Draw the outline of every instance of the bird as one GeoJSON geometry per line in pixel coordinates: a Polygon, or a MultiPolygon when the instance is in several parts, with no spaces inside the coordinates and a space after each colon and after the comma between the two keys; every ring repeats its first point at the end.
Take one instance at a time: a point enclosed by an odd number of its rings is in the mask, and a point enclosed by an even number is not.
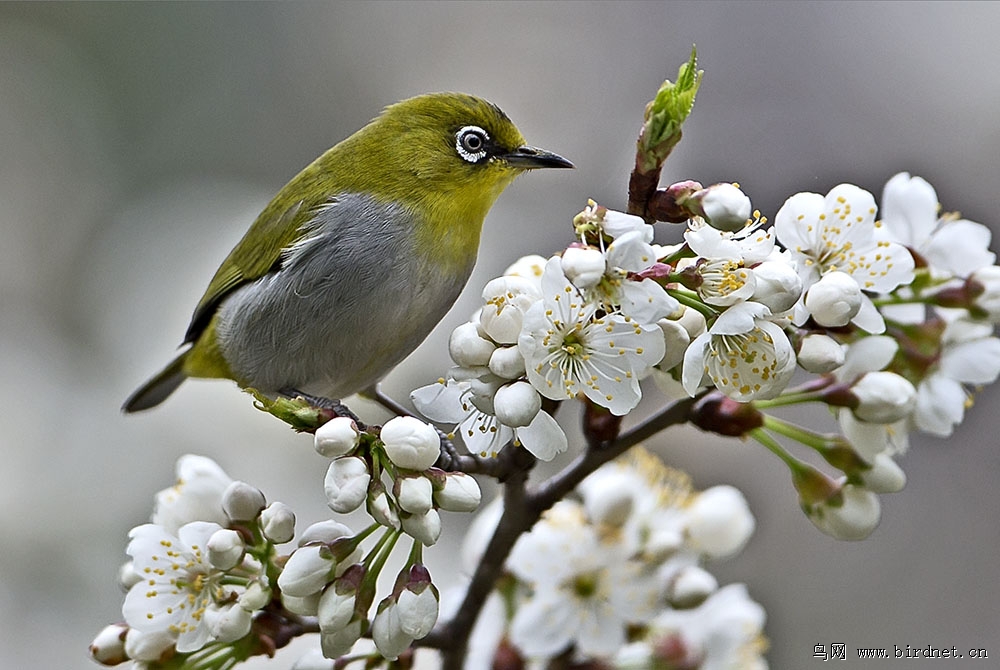
{"type": "Polygon", "coordinates": [[[339,399],[371,388],[424,340],[453,304],[467,282],[476,261],[484,218],[500,194],[520,173],[541,168],[572,168],[574,164],[557,154],[527,145],[520,131],[498,106],[473,95],[447,92],[421,95],[390,105],[364,127],[326,151],[289,181],[272,199],[221,264],[195,308],[178,354],[160,371],[131,394],[121,408],[127,413],[149,409],[163,402],[187,378],[225,378],[266,395],[297,393],[339,399]]]}

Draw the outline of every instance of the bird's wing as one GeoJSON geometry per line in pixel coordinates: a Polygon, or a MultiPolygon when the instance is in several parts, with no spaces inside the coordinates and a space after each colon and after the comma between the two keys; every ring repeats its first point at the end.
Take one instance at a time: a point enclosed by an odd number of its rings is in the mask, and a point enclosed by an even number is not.
{"type": "Polygon", "coordinates": [[[304,199],[287,206],[277,198],[262,213],[220,266],[194,311],[183,343],[193,343],[207,327],[221,302],[234,290],[269,273],[280,269],[284,251],[293,244],[301,234],[300,230],[311,217],[310,208],[304,207],[304,199]]]}

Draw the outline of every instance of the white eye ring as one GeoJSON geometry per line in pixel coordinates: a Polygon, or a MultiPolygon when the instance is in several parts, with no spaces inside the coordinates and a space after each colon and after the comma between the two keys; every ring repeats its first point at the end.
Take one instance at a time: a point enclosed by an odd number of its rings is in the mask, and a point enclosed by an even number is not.
{"type": "Polygon", "coordinates": [[[477,163],[487,156],[487,144],[490,138],[488,132],[477,126],[464,126],[455,134],[456,140],[455,146],[456,150],[463,160],[472,163],[477,163]]]}

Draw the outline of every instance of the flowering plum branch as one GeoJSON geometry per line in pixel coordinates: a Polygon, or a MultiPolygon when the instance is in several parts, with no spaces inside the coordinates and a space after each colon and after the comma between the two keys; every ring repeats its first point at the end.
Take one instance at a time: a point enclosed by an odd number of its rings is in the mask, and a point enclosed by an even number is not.
{"type": "Polygon", "coordinates": [[[483,287],[480,309],[450,334],[449,351],[454,367],[409,395],[417,414],[374,392],[395,416],[382,426],[366,425],[339,403],[304,397],[255,397],[257,406],[307,434],[327,464],[322,490],[333,517],[296,532],[294,512],[200,456],[179,459],[176,485],[157,494],[151,521],[129,532],[122,622],[106,627],[91,644],[91,656],[101,664],[196,670],[227,669],[255,655],[273,655],[297,636],[316,635],[318,647],[295,668],[409,668],[414,655],[437,654],[444,669],[493,667],[602,668],[765,668],[764,612],[741,583],[721,586],[706,566],[740,552],[756,525],[742,494],[725,484],[697,492],[688,476],[663,464],[640,444],[672,426],[689,424],[718,435],[754,440],[787,468],[800,509],[819,530],[835,538],[860,541],[880,523],[880,496],[903,489],[907,478],[898,463],[914,431],[948,437],[964,416],[978,387],[1000,376],[1000,274],[985,226],[939,210],[936,191],[924,180],[902,172],[888,180],[880,203],[862,187],[842,183],[828,192],[792,194],[769,222],[734,182],[706,186],[687,179],[659,188],[660,176],[702,80],[693,56],[646,108],[625,213],[590,202],[572,220],[573,241],[557,255],[524,257],[483,287]],[[462,573],[436,582],[423,556],[437,543],[448,515],[477,511],[462,547],[462,573]],[[836,431],[797,424],[774,410],[817,403],[829,408],[836,431]],[[582,404],[583,445],[574,445],[555,416],[565,402],[582,404]],[[653,383],[670,398],[640,422],[628,420],[653,383]],[[478,476],[502,483],[502,496],[482,508],[478,476]],[[567,461],[553,476],[531,480],[538,461],[567,461]],[[670,245],[655,242],[656,222],[668,222],[676,237],[670,245]],[[369,524],[352,530],[341,516],[363,510],[369,524]]]}

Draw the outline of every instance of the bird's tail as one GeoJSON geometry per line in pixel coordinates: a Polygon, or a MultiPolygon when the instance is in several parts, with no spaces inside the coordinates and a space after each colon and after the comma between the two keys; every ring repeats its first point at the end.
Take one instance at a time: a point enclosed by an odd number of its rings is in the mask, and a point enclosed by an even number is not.
{"type": "Polygon", "coordinates": [[[187,377],[183,369],[185,360],[190,350],[185,350],[176,357],[162,370],[146,382],[130,395],[121,408],[124,413],[131,413],[149,409],[159,404],[169,396],[187,377]]]}

